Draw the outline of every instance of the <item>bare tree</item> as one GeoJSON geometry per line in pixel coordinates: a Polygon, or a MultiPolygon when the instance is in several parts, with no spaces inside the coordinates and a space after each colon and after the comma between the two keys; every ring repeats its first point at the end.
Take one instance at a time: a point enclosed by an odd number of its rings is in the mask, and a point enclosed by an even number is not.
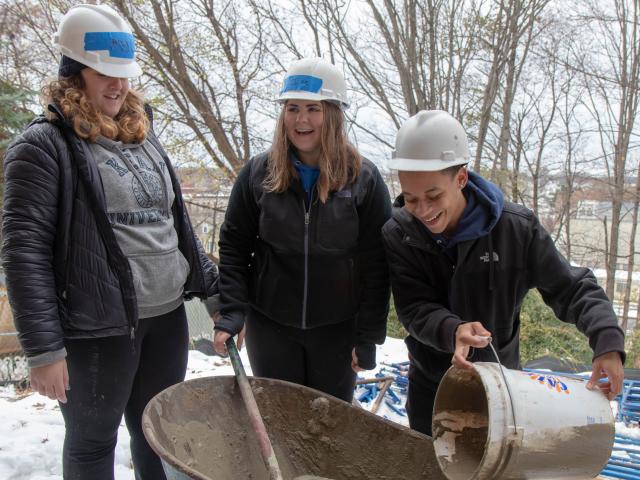
{"type": "Polygon", "coordinates": [[[171,97],[172,120],[185,126],[195,136],[200,146],[217,167],[227,171],[232,179],[250,157],[252,150],[252,134],[248,120],[248,112],[257,95],[251,89],[254,83],[264,75],[265,38],[259,16],[247,15],[248,6],[230,1],[221,3],[210,0],[159,1],[148,4],[121,0],[114,0],[113,4],[128,21],[142,47],[141,61],[146,65],[146,72],[163,92],[171,97]]]}
{"type": "Polygon", "coordinates": [[[575,71],[567,66],[567,62],[560,62],[563,66],[563,79],[560,89],[563,94],[558,110],[559,117],[563,134],[561,138],[564,144],[563,178],[567,193],[564,198],[560,215],[565,221],[559,223],[564,226],[565,240],[565,254],[568,260],[572,261],[572,245],[571,226],[573,195],[576,189],[576,177],[580,161],[577,152],[583,133],[577,111],[580,104],[583,91],[577,84],[575,71]]]}
{"type": "Polygon", "coordinates": [[[636,0],[612,0],[606,4],[590,2],[590,14],[582,19],[589,24],[592,38],[597,44],[590,44],[589,50],[597,53],[580,61],[576,66],[583,73],[588,94],[588,105],[596,123],[606,168],[610,179],[610,191],[612,204],[606,265],[607,274],[606,291],[609,298],[613,299],[615,284],[615,274],[619,257],[619,242],[621,211],[624,198],[628,151],[631,137],[638,112],[640,72],[640,2],[636,0]]]}
{"type": "Polygon", "coordinates": [[[37,90],[42,84],[46,78],[55,74],[59,56],[52,44],[53,32],[55,32],[60,11],[64,11],[69,8],[71,2],[58,0],[54,1],[10,1],[0,0],[0,11],[1,23],[0,36],[2,44],[2,61],[0,61],[0,76],[13,84],[37,90]]]}
{"type": "Polygon", "coordinates": [[[497,145],[495,149],[496,154],[492,163],[492,178],[503,186],[507,167],[510,139],[512,104],[522,68],[525,64],[533,36],[542,14],[550,0],[497,0],[485,34],[481,38],[486,50],[489,54],[489,69],[479,112],[479,121],[474,168],[479,171],[491,123],[495,121],[493,111],[496,100],[500,100],[501,117],[497,145]],[[498,169],[502,171],[501,175],[496,174],[498,169]]]}
{"type": "Polygon", "coordinates": [[[627,271],[625,287],[623,295],[623,309],[621,325],[622,329],[626,333],[629,318],[629,314],[632,292],[632,279],[635,266],[635,248],[637,228],[638,217],[640,201],[640,162],[637,167],[634,197],[633,198],[632,220],[630,237],[629,242],[629,254],[627,264],[627,271]]]}
{"type": "Polygon", "coordinates": [[[534,85],[521,85],[519,100],[515,105],[515,124],[510,134],[512,158],[512,163],[510,171],[511,183],[511,195],[514,202],[528,203],[535,213],[539,214],[539,198],[541,177],[546,168],[543,163],[545,148],[556,139],[552,130],[562,93],[558,85],[557,65],[547,62],[543,65],[533,63],[532,67],[544,73],[542,81],[534,85]],[[531,192],[530,202],[526,202],[519,179],[522,162],[526,168],[531,192]]]}

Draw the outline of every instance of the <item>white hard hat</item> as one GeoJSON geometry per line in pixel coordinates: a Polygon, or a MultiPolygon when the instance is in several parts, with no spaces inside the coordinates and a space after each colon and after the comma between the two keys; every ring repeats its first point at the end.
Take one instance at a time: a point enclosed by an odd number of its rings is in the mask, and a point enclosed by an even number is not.
{"type": "Polygon", "coordinates": [[[54,36],[53,44],[62,54],[107,76],[121,78],[137,77],[143,72],[135,60],[135,40],[130,27],[124,20],[113,8],[103,5],[82,4],[73,7],[64,15],[54,36]]]}
{"type": "Polygon", "coordinates": [[[332,101],[344,108],[348,108],[348,103],[346,99],[346,84],[342,73],[336,66],[321,58],[305,58],[297,61],[291,65],[286,74],[280,91],[277,100],[283,102],[290,99],[326,101],[332,101]]]}
{"type": "Polygon", "coordinates": [[[397,133],[395,149],[388,164],[389,168],[404,171],[439,171],[454,166],[469,163],[469,152],[466,132],[458,120],[445,111],[437,110],[423,110],[406,120],[397,133]]]}

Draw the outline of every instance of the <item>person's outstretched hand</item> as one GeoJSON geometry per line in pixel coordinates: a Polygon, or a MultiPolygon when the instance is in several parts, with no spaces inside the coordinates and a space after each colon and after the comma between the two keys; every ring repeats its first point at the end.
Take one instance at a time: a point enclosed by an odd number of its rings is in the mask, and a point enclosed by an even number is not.
{"type": "Polygon", "coordinates": [[[624,370],[619,352],[609,352],[594,358],[592,365],[592,374],[588,382],[586,387],[591,390],[598,388],[607,396],[609,400],[613,400],[622,390],[624,375],[624,370]],[[600,378],[608,378],[608,382],[599,382],[600,378]]]}
{"type": "Polygon", "coordinates": [[[62,403],[67,403],[66,391],[69,390],[69,378],[66,360],[63,358],[57,362],[39,367],[34,367],[30,369],[30,379],[32,389],[45,396],[53,400],[57,400],[62,403]]]}
{"type": "Polygon", "coordinates": [[[467,360],[471,347],[482,348],[487,346],[491,341],[491,333],[483,327],[484,326],[479,322],[462,323],[456,330],[455,335],[455,351],[452,359],[452,363],[455,367],[462,368],[472,368],[472,363],[467,360]]]}

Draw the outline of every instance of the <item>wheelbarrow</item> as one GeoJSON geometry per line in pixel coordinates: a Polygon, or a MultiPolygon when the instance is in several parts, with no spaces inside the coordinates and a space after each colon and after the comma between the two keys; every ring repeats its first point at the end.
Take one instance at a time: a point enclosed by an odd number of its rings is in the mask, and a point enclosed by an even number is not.
{"type": "MultiPolygon", "coordinates": [[[[431,438],[372,414],[362,409],[313,389],[284,381],[260,378],[250,378],[251,385],[285,480],[290,480],[298,476],[311,475],[337,480],[410,480],[415,479],[446,480],[437,463],[431,438]]],[[[258,444],[251,428],[235,376],[217,376],[191,380],[170,387],[153,398],[143,413],[143,431],[150,445],[160,457],[169,480],[236,480],[240,479],[267,480],[269,475],[261,456],[258,444]]]]}

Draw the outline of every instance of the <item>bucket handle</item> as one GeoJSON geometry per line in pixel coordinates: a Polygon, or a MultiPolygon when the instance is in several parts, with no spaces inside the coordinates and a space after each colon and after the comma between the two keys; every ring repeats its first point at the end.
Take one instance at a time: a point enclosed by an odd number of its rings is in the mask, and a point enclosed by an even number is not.
{"type": "Polygon", "coordinates": [[[515,409],[513,401],[513,396],[510,389],[506,376],[504,372],[504,368],[501,363],[496,350],[492,343],[493,339],[491,336],[482,336],[478,335],[478,337],[485,340],[493,353],[497,362],[507,390],[512,411],[514,434],[517,438],[518,434],[517,426],[516,422],[515,409]]]}

